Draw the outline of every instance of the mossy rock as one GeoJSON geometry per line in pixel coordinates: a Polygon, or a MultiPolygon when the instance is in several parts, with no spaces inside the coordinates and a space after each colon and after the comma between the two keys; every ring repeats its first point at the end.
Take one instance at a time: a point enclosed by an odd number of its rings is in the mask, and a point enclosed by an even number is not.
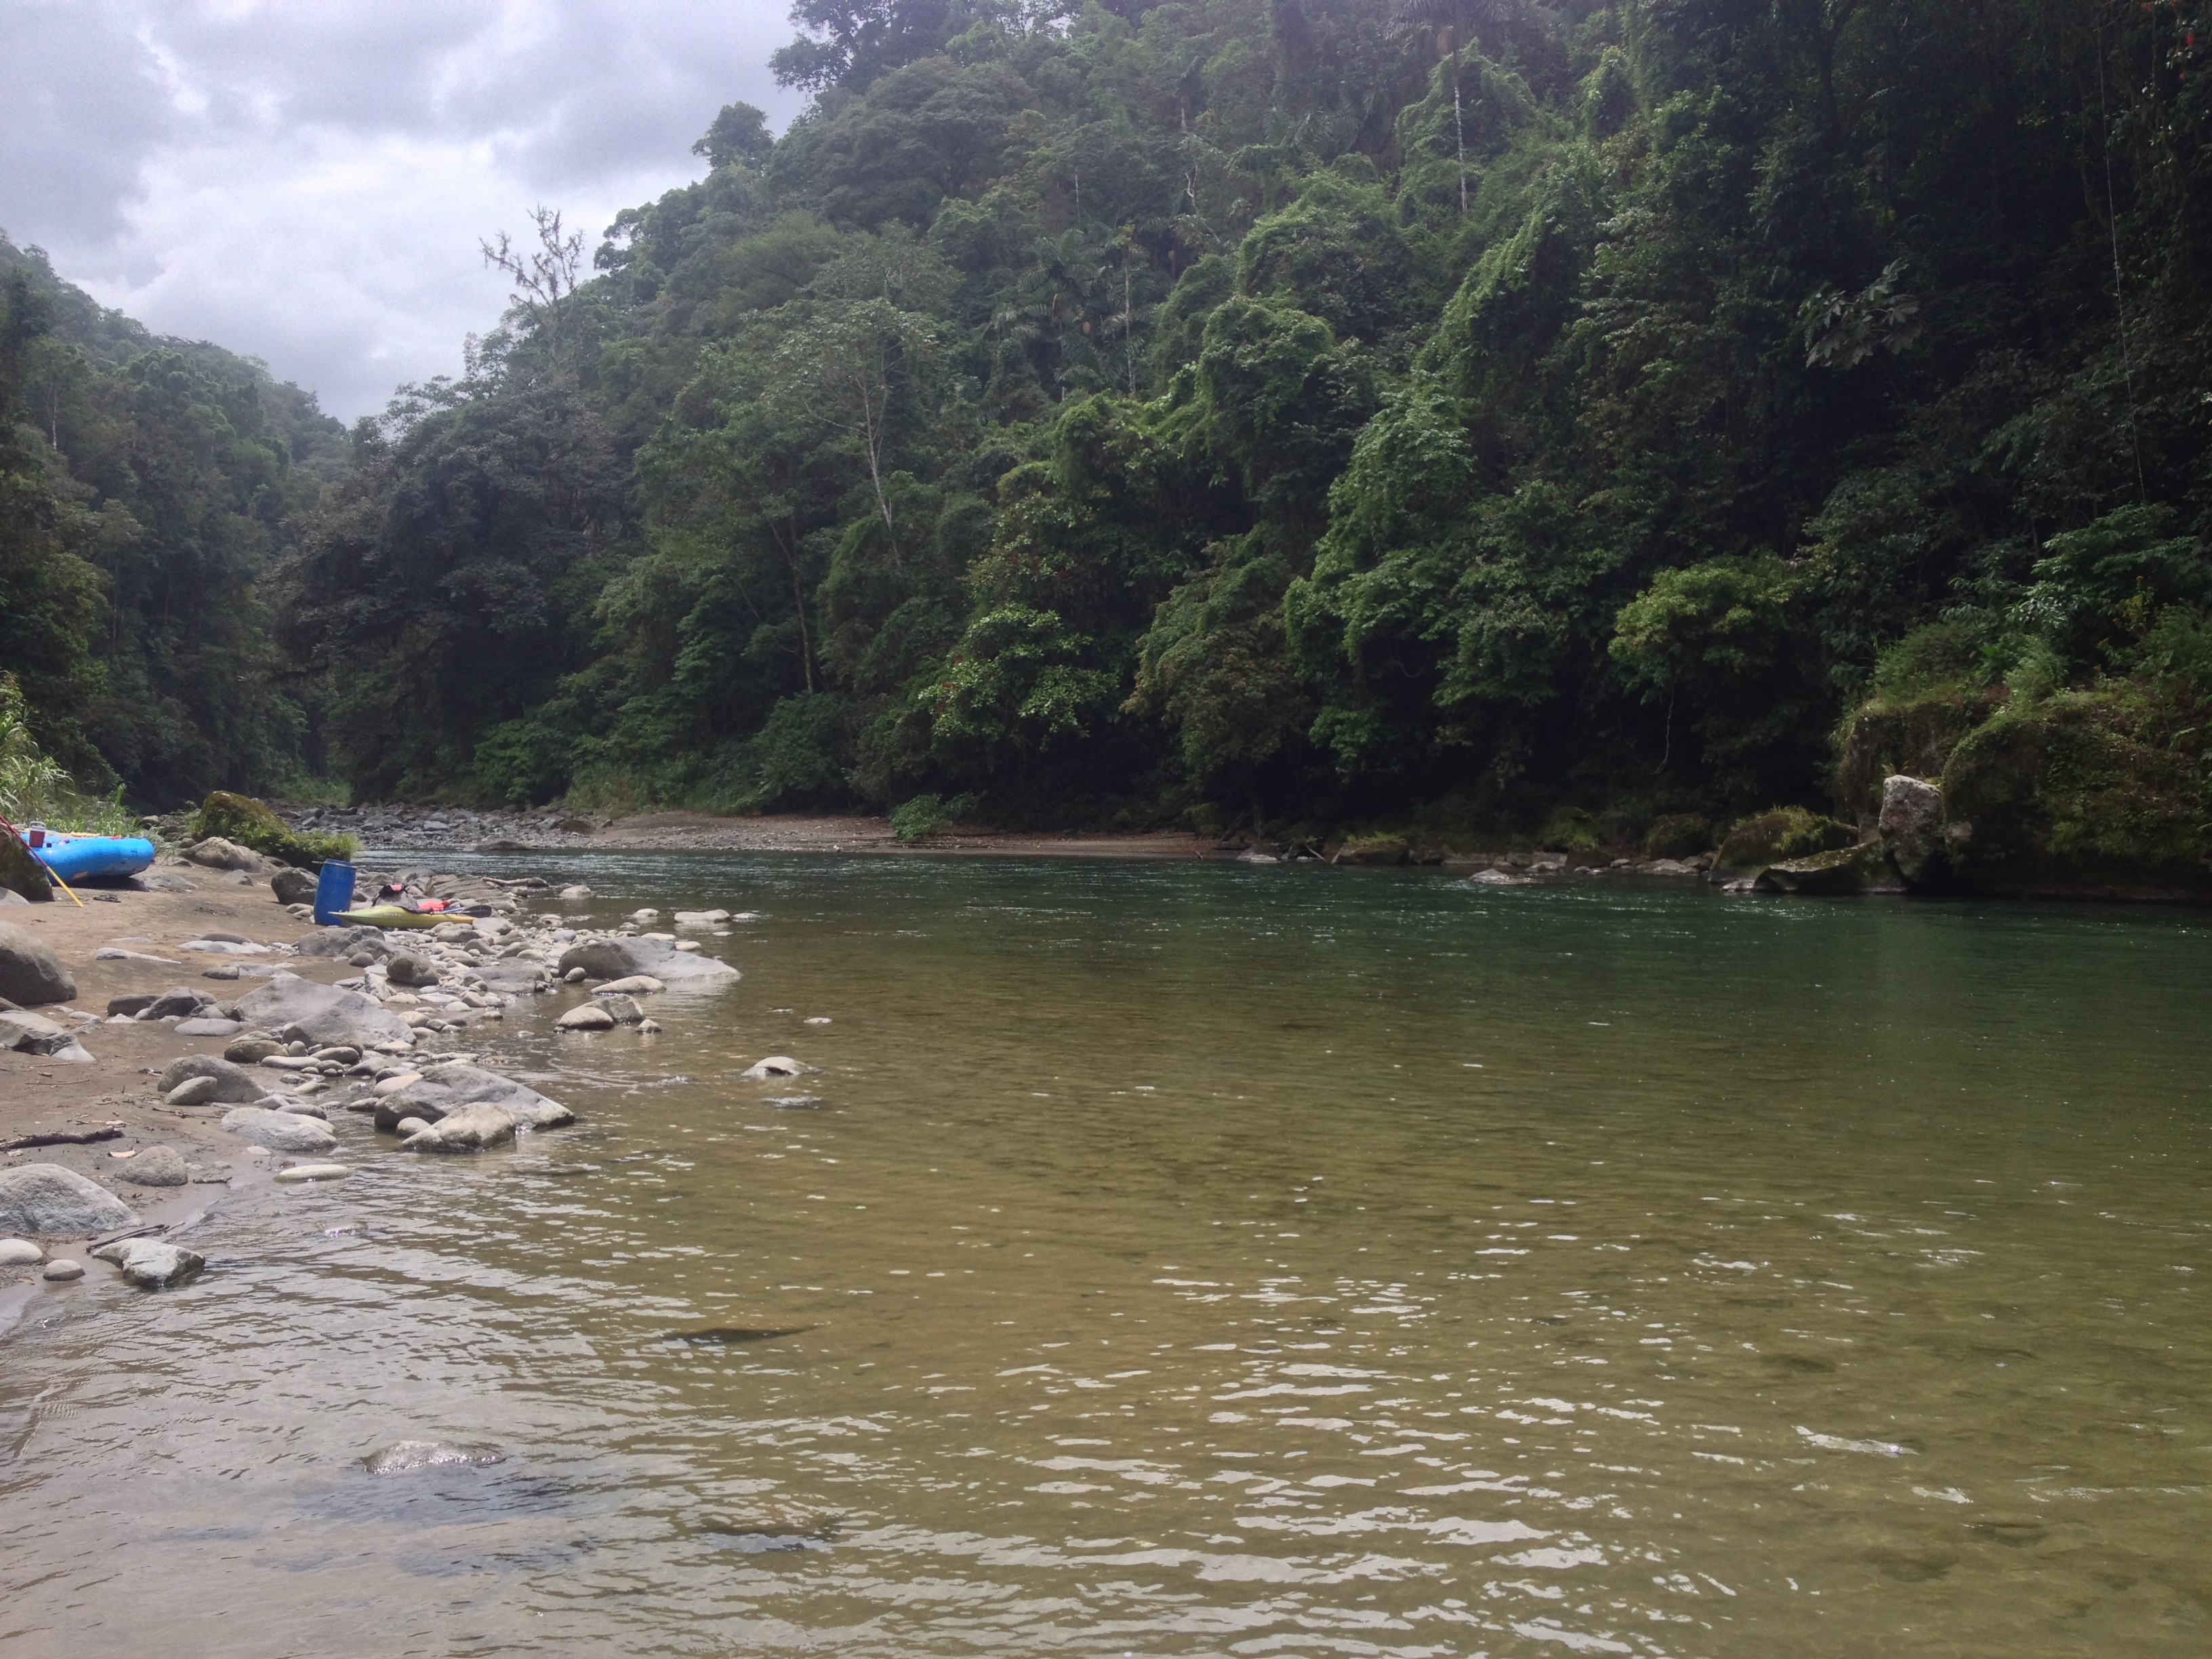
{"type": "Polygon", "coordinates": [[[359,845],[351,836],[294,832],[264,802],[223,791],[209,794],[191,823],[187,838],[193,842],[217,836],[301,869],[314,870],[325,860],[350,859],[359,845]]]}
{"type": "Polygon", "coordinates": [[[1907,699],[1869,701],[1848,715],[1836,734],[1836,797],[1847,811],[1871,814],[1879,809],[1884,779],[1897,774],[1932,779],[1942,775],[1954,749],[1998,707],[1998,693],[1951,684],[1907,699]]]}
{"type": "Polygon", "coordinates": [[[2212,793],[2201,757],[2168,743],[2146,742],[2136,714],[2111,689],[2066,693],[2002,712],[1970,734],[1954,750],[1942,776],[1949,854],[1954,880],[1970,890],[1995,892],[2203,893],[2212,890],[2212,793]]]}
{"type": "Polygon", "coordinates": [[[1651,823],[1642,846],[1647,858],[1686,859],[1711,848],[1714,831],[1710,819],[1698,813],[1674,813],[1660,816],[1651,823]]]}
{"type": "Polygon", "coordinates": [[[54,896],[51,880],[24,843],[13,834],[0,830],[0,887],[10,890],[33,902],[48,902],[54,896]]]}
{"type": "Polygon", "coordinates": [[[1878,842],[1868,842],[1771,865],[1758,877],[1759,886],[1795,894],[1836,896],[1905,892],[1906,887],[1886,849],[1878,842]]]}
{"type": "Polygon", "coordinates": [[[1400,866],[1409,862],[1412,855],[1409,844],[1404,836],[1376,835],[1348,839],[1340,846],[1332,862],[1346,865],[1400,866]]]}
{"type": "Polygon", "coordinates": [[[1715,855],[1715,869],[1747,871],[1848,848],[1859,843],[1859,835],[1854,827],[1796,805],[1775,809],[1740,821],[1729,832],[1715,855]]]}

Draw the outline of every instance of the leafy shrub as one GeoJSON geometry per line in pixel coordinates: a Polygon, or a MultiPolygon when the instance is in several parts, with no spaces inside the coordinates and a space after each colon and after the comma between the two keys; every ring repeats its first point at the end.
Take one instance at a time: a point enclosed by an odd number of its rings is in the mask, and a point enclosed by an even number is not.
{"type": "Polygon", "coordinates": [[[916,796],[896,808],[890,813],[890,822],[899,841],[910,845],[932,839],[951,831],[961,817],[974,809],[974,798],[963,795],[947,799],[933,793],[916,796]]]}
{"type": "Polygon", "coordinates": [[[120,790],[112,798],[88,795],[78,790],[67,771],[44,752],[29,728],[26,701],[13,675],[0,675],[0,816],[20,826],[35,821],[58,830],[121,836],[135,832],[136,821],[122,805],[120,790]]]}
{"type": "Polygon", "coordinates": [[[1778,808],[1740,821],[1730,830],[1715,856],[1716,868],[1745,870],[1848,848],[1860,840],[1854,826],[1814,813],[1801,806],[1778,808]]]}
{"type": "Polygon", "coordinates": [[[1712,826],[1708,817],[1694,813],[1664,814],[1654,820],[1644,839],[1644,850],[1648,858],[1686,859],[1709,849],[1712,843],[1712,826]]]}
{"type": "Polygon", "coordinates": [[[216,836],[300,868],[313,869],[327,860],[349,860],[359,846],[352,836],[325,834],[305,834],[291,830],[263,801],[220,790],[208,795],[187,832],[193,842],[216,836]]]}

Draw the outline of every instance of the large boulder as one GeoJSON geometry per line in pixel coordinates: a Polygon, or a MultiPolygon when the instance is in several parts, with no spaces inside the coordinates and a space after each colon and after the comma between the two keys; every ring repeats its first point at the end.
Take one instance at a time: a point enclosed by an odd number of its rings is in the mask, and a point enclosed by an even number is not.
{"type": "Polygon", "coordinates": [[[46,1056],[57,1056],[76,1044],[75,1033],[45,1017],[22,1011],[0,1012],[0,1051],[9,1050],[46,1056]]]}
{"type": "Polygon", "coordinates": [[[404,1040],[410,1033],[406,1023],[360,993],[320,985],[289,974],[274,976],[267,984],[237,1001],[239,1018],[252,1026],[282,1033],[297,1027],[299,1039],[317,1046],[346,1043],[365,1048],[379,1042],[404,1040]]]}
{"type": "Polygon", "coordinates": [[[34,1164],[0,1170],[0,1232],[49,1235],[85,1235],[134,1224],[137,1217],[115,1195],[82,1175],[52,1164],[34,1164]]]}
{"type": "Polygon", "coordinates": [[[52,950],[26,929],[0,923],[0,997],[15,1004],[28,1006],[70,1001],[78,994],[76,980],[52,950]]]}
{"type": "Polygon", "coordinates": [[[518,1125],[514,1115],[501,1104],[485,1103],[465,1105],[413,1134],[401,1143],[401,1151],[445,1153],[477,1152],[513,1139],[518,1125]]]}
{"type": "Polygon", "coordinates": [[[671,990],[707,988],[738,979],[738,971],[720,960],[696,951],[679,951],[670,942],[641,938],[616,938],[576,944],[565,951],[558,961],[558,972],[564,974],[580,967],[588,978],[617,980],[635,975],[647,975],[664,982],[671,990]]]}
{"type": "Polygon", "coordinates": [[[0,891],[9,892],[32,902],[46,902],[53,898],[52,884],[47,873],[22,842],[11,834],[0,830],[0,891]]]}
{"type": "Polygon", "coordinates": [[[266,1091],[260,1080],[240,1066],[228,1060],[209,1055],[188,1055],[173,1061],[161,1075],[155,1087],[165,1097],[187,1081],[198,1078],[212,1079],[216,1085],[210,1103],[244,1104],[260,1099],[266,1091]]]}
{"type": "Polygon", "coordinates": [[[328,1126],[320,1120],[293,1113],[247,1106],[236,1109],[224,1115],[222,1127],[243,1139],[270,1151],[290,1153],[319,1153],[331,1151],[338,1143],[328,1126]]]}
{"type": "Polygon", "coordinates": [[[1932,885],[1942,878],[1946,860],[1943,795],[1937,785],[1907,775],[1893,775],[1884,780],[1878,824],[1881,842],[1905,882],[1915,887],[1932,885]]]}
{"type": "Polygon", "coordinates": [[[190,1170],[183,1157],[172,1146],[155,1145],[141,1148],[116,1170],[117,1178],[131,1184],[152,1188],[172,1188],[185,1186],[190,1181],[190,1170]]]}
{"type": "Polygon", "coordinates": [[[562,1127],[576,1120],[568,1108],[504,1075],[464,1063],[452,1062],[432,1068],[419,1078],[378,1098],[374,1125],[381,1132],[394,1133],[400,1121],[412,1117],[434,1124],[468,1106],[485,1103],[501,1106],[521,1127],[536,1129],[562,1127]]]}
{"type": "Polygon", "coordinates": [[[1714,856],[1716,871],[1757,871],[1765,866],[1852,848],[1859,840],[1854,826],[1796,806],[1774,809],[1740,821],[1729,832],[1714,856]]]}

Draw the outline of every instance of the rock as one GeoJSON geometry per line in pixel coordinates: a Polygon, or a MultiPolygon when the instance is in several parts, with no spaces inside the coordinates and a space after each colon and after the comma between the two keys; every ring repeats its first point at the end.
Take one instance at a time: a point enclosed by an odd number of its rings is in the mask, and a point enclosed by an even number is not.
{"type": "Polygon", "coordinates": [[[44,1253],[39,1246],[27,1240],[17,1238],[0,1238],[0,1268],[14,1267],[36,1264],[44,1259],[44,1253]]]}
{"type": "Polygon", "coordinates": [[[270,877],[270,884],[277,902],[283,904],[312,903],[317,896],[318,878],[304,871],[287,866],[274,872],[270,877]]]}
{"type": "Polygon", "coordinates": [[[574,884],[561,889],[557,897],[565,902],[582,902],[591,900],[594,896],[593,890],[586,885],[574,884]]]}
{"type": "Polygon", "coordinates": [[[149,871],[132,878],[133,884],[139,890],[176,893],[189,893],[197,890],[194,884],[184,876],[172,872],[159,872],[149,871]]]}
{"type": "Polygon", "coordinates": [[[201,970],[201,977],[217,981],[235,981],[241,977],[241,970],[236,964],[221,963],[201,970]]]}
{"type": "MultiPolygon", "coordinates": [[[[27,930],[9,924],[0,924],[0,997],[17,1006],[27,1007],[71,1001],[77,994],[77,983],[53,951],[27,930]]],[[[0,835],[0,842],[10,839],[0,835]]]]}
{"type": "Polygon", "coordinates": [[[364,951],[379,959],[391,949],[383,931],[369,926],[345,927],[327,927],[301,939],[295,945],[295,954],[310,957],[348,959],[364,951]]]}
{"type": "Polygon", "coordinates": [[[166,1094],[167,1104],[176,1107],[192,1107],[214,1103],[220,1085],[216,1078],[206,1074],[188,1078],[166,1094]]]}
{"type": "Polygon", "coordinates": [[[227,1046],[222,1055],[224,1059],[241,1066],[255,1065],[264,1058],[285,1053],[285,1044],[266,1036],[248,1035],[239,1038],[227,1046]]]}
{"type": "Polygon", "coordinates": [[[460,1446],[430,1441],[403,1440],[375,1451],[362,1460],[368,1473],[379,1476],[409,1473],[426,1468],[495,1465],[503,1460],[503,1454],[491,1448],[460,1446]]]}
{"type": "Polygon", "coordinates": [[[651,975],[640,974],[627,976],[595,987],[593,994],[604,997],[620,995],[631,996],[664,993],[667,988],[663,981],[651,975]]]}
{"type": "Polygon", "coordinates": [[[1466,884],[1480,886],[1495,886],[1534,884],[1531,878],[1522,876],[1503,869],[1491,868],[1476,872],[1466,878],[1466,884]]]}
{"type": "Polygon", "coordinates": [[[143,1147],[115,1171],[116,1178],[131,1184],[152,1188],[170,1188],[185,1186],[189,1182],[190,1173],[184,1158],[173,1148],[161,1144],[143,1147]]]}
{"type": "Polygon", "coordinates": [[[557,969],[563,975],[580,967],[586,977],[614,981],[635,975],[657,978],[665,986],[686,989],[704,988],[722,981],[735,981],[739,976],[738,970],[713,957],[698,953],[681,953],[666,942],[640,938],[621,938],[572,945],[559,959],[557,969]]]}
{"type": "Polygon", "coordinates": [[[498,1104],[479,1103],[462,1106],[403,1140],[400,1150],[418,1152],[456,1153],[478,1151],[512,1140],[518,1125],[514,1115],[498,1104]]]}
{"type": "Polygon", "coordinates": [[[185,1037],[230,1036],[242,1029],[240,1021],[217,1018],[200,1017],[181,1020],[174,1029],[175,1035],[185,1037]]]}
{"type": "Polygon", "coordinates": [[[0,832],[0,889],[29,902],[49,902],[54,896],[52,883],[46,872],[23,842],[12,834],[0,832]]]}
{"type": "MultiPolygon", "coordinates": [[[[617,1023],[615,1016],[596,1001],[574,1007],[562,1014],[556,1022],[556,1030],[567,1032],[592,1032],[611,1029],[617,1023]]],[[[635,1008],[635,1002],[630,1002],[629,1006],[635,1008]]]]}
{"type": "Polygon", "coordinates": [[[52,1164],[33,1164],[0,1170],[0,1231],[40,1235],[72,1235],[103,1232],[133,1224],[137,1218],[119,1200],[102,1187],[70,1170],[52,1164]]]}
{"type": "Polygon", "coordinates": [[[289,974],[281,974],[237,1003],[240,1018],[274,1031],[297,1026],[302,1040],[319,1046],[340,1042],[365,1047],[407,1036],[407,1024],[362,994],[319,985],[289,974]]]}
{"type": "Polygon", "coordinates": [[[267,1109],[329,1121],[328,1110],[319,1103],[296,1098],[271,1096],[257,1103],[267,1109]]]}
{"type": "Polygon", "coordinates": [[[1878,824],[1881,841],[1904,880],[1911,886],[1936,885],[1946,871],[1947,847],[1944,836],[1944,802],[1942,790],[1933,783],[1905,775],[1893,775],[1884,779],[1878,824]]]}
{"type": "Polygon", "coordinates": [[[1643,866],[1642,872],[1646,874],[1674,877],[1693,876],[1699,873],[1698,867],[1691,863],[1670,858],[1660,858],[1653,860],[1643,866]]]}
{"type": "Polygon", "coordinates": [[[203,937],[181,943],[178,948],[191,952],[223,956],[252,956],[270,954],[270,947],[258,944],[217,937],[203,937]]]}
{"type": "Polygon", "coordinates": [[[441,982],[441,976],[435,966],[421,957],[404,952],[393,954],[386,965],[390,983],[405,988],[424,988],[436,986],[441,982]]]}
{"type": "Polygon", "coordinates": [[[524,843],[512,839],[496,838],[478,842],[471,847],[471,852],[480,854],[498,854],[526,852],[530,848],[524,843]]]}
{"type": "Polygon", "coordinates": [[[412,1115],[399,1119],[392,1132],[404,1137],[410,1136],[430,1127],[429,1121],[412,1115]]]}
{"type": "Polygon", "coordinates": [[[74,1033],[45,1017],[19,1010],[0,1012],[0,1051],[15,1051],[51,1057],[58,1055],[76,1044],[74,1033]]]}
{"type": "Polygon", "coordinates": [[[1808,896],[1898,893],[1905,890],[1881,843],[1876,842],[1770,866],[1756,878],[1756,890],[1772,890],[1808,896]]]}
{"type": "Polygon", "coordinates": [[[260,1083],[240,1066],[227,1059],[202,1055],[188,1055],[173,1061],[161,1074],[155,1086],[166,1098],[188,1079],[208,1078],[215,1079],[218,1086],[210,1099],[222,1103],[247,1103],[259,1098],[264,1091],[260,1083]]]}
{"type": "Polygon", "coordinates": [[[626,995],[606,996],[602,991],[594,994],[596,1005],[619,1024],[637,1024],[644,1019],[643,1012],[634,999],[626,995]]]}
{"type": "Polygon", "coordinates": [[[749,1080],[766,1080],[773,1079],[799,1077],[819,1069],[805,1065],[788,1056],[769,1056],[738,1074],[741,1078],[749,1080]]]}
{"type": "Polygon", "coordinates": [[[197,1015],[213,1000],[195,990],[185,988],[174,988],[156,997],[132,1017],[140,1021],[152,1021],[170,1018],[190,1018],[197,1015]]]}
{"type": "Polygon", "coordinates": [[[110,999],[106,1007],[107,1014],[112,1017],[134,1017],[150,1006],[156,1000],[155,994],[141,993],[117,996],[110,999]]]}
{"type": "Polygon", "coordinates": [[[316,1060],[350,1067],[362,1059],[362,1051],[357,1046],[341,1044],[328,1046],[316,1050],[311,1057],[316,1060]]]}
{"type": "Polygon", "coordinates": [[[636,1026],[637,1032],[642,1036],[659,1035],[664,1029],[655,1021],[648,1018],[641,1020],[636,1026]]]}
{"type": "Polygon", "coordinates": [[[1715,870],[1755,872],[1765,866],[1825,853],[1845,850],[1858,843],[1856,828],[1796,806],[1772,810],[1740,821],[1731,829],[1714,857],[1715,870]]]}
{"type": "Polygon", "coordinates": [[[49,1282],[73,1282],[83,1278],[85,1270],[81,1263],[64,1258],[57,1258],[46,1263],[41,1276],[49,1282]]]}
{"type": "Polygon", "coordinates": [[[1410,847],[1403,836],[1374,836],[1351,839],[1343,843],[1331,860],[1331,863],[1345,865],[1402,866],[1411,861],[1410,847]]]}
{"type": "Polygon", "coordinates": [[[158,1289],[176,1284],[204,1268],[204,1259],[194,1252],[161,1240],[143,1237],[118,1241],[92,1251],[94,1258],[115,1264],[126,1281],[143,1288],[158,1289]]]}
{"type": "Polygon", "coordinates": [[[250,874],[263,874],[273,872],[273,862],[249,848],[219,836],[210,836],[183,848],[183,856],[191,863],[211,869],[241,872],[250,874]]]}
{"type": "Polygon", "coordinates": [[[501,1073],[456,1060],[428,1069],[420,1076],[383,1096],[376,1104],[375,1127],[387,1133],[398,1131],[404,1119],[415,1118],[429,1124],[473,1104],[495,1104],[506,1110],[519,1127],[532,1129],[559,1127],[575,1121],[574,1114],[564,1105],[501,1073]]]}
{"type": "Polygon", "coordinates": [[[380,1097],[388,1096],[407,1087],[422,1079],[423,1073],[418,1070],[402,1073],[380,1080],[374,1085],[374,1093],[380,1097]]]}
{"type": "Polygon", "coordinates": [[[338,1144],[328,1126],[313,1118],[246,1105],[230,1111],[222,1120],[222,1128],[252,1145],[275,1152],[298,1153],[319,1153],[331,1150],[338,1144]]]}
{"type": "Polygon", "coordinates": [[[274,1178],[277,1182],[288,1184],[340,1180],[349,1177],[355,1172],[350,1166],[331,1163],[294,1165],[277,1172],[274,1178]]]}

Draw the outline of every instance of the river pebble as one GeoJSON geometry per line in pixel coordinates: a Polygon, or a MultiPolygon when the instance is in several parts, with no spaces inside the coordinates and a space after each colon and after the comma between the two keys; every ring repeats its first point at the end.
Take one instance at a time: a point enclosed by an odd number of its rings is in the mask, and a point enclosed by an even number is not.
{"type": "Polygon", "coordinates": [[[27,1240],[17,1238],[0,1238],[0,1267],[21,1267],[37,1263],[43,1259],[43,1252],[39,1246],[27,1240]]]}
{"type": "Polygon", "coordinates": [[[61,1283],[71,1282],[82,1279],[86,1271],[81,1263],[64,1258],[58,1258],[46,1263],[42,1273],[42,1278],[50,1282],[61,1283]]]}

